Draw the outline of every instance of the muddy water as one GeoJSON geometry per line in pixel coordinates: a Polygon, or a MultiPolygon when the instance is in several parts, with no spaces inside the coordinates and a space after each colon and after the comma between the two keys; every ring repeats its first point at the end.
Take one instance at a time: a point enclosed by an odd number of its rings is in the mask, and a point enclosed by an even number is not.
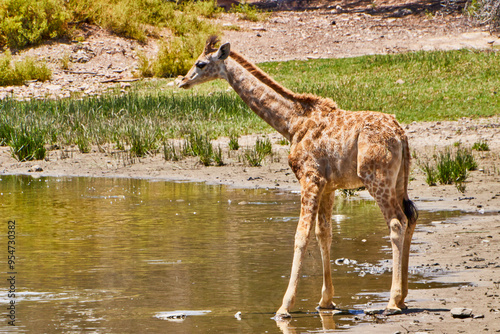
{"type": "MultiPolygon", "coordinates": [[[[249,333],[280,332],[275,322],[270,319],[278,307],[287,284],[292,259],[293,241],[299,210],[299,195],[265,190],[245,190],[191,183],[177,183],[135,179],[83,178],[33,178],[29,176],[2,176],[0,183],[1,250],[0,261],[1,282],[7,274],[6,241],[8,220],[16,220],[16,329],[7,326],[5,311],[0,323],[0,332],[60,333],[65,332],[126,333],[249,333]],[[241,311],[241,321],[233,316],[241,311]],[[166,318],[178,315],[175,321],[166,318]]],[[[367,307],[382,306],[387,299],[390,282],[389,261],[390,247],[385,224],[376,205],[369,201],[351,201],[338,199],[333,218],[332,264],[337,306],[355,313],[367,307]]],[[[357,325],[353,315],[341,316],[322,320],[314,311],[320,296],[322,278],[319,252],[313,240],[306,260],[293,319],[286,331],[294,328],[299,332],[357,325]]],[[[435,287],[437,283],[429,283],[428,277],[418,272],[412,275],[410,288],[435,287]]],[[[421,223],[444,219],[457,213],[422,212],[421,223]]],[[[4,310],[7,305],[7,283],[0,285],[0,307],[4,310]]]]}

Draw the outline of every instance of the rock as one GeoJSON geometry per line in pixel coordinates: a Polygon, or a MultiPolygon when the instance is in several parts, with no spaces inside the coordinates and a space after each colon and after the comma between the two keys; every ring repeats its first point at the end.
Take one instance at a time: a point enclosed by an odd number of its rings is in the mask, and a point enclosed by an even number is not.
{"type": "Polygon", "coordinates": [[[48,84],[46,88],[51,91],[57,91],[62,89],[62,86],[60,85],[52,84],[48,84]]]}
{"type": "Polygon", "coordinates": [[[373,308],[371,309],[365,309],[364,312],[366,315],[373,315],[380,314],[384,312],[384,309],[381,309],[373,308]]]}
{"type": "Polygon", "coordinates": [[[472,309],[464,308],[452,308],[450,312],[453,318],[467,318],[472,317],[472,309]]]}
{"type": "Polygon", "coordinates": [[[42,172],[43,170],[43,168],[42,167],[38,165],[35,165],[31,167],[28,171],[29,172],[42,172]]]}
{"type": "Polygon", "coordinates": [[[485,317],[483,314],[479,314],[481,315],[475,315],[474,314],[473,319],[481,319],[485,317]]]}

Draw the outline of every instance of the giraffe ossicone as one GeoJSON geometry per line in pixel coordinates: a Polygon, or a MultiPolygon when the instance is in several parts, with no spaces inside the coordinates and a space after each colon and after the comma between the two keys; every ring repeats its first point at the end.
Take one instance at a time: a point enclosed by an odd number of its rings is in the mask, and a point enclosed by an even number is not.
{"type": "Polygon", "coordinates": [[[390,298],[386,308],[387,314],[401,313],[401,309],[406,308],[405,299],[408,293],[408,266],[410,246],[418,215],[415,205],[409,198],[407,190],[410,170],[410,152],[406,135],[393,115],[370,111],[346,111],[341,109],[330,99],[308,94],[297,94],[280,85],[268,75],[240,54],[231,50],[229,42],[217,47],[218,39],[212,36],[207,41],[204,50],[188,73],[180,82],[179,87],[186,88],[215,79],[225,79],[249,107],[259,116],[290,141],[289,164],[301,185],[301,204],[300,217],[295,236],[295,245],[290,280],[281,305],[276,314],[276,319],[288,318],[295,301],[299,275],[305,253],[313,228],[320,247],[323,267],[323,284],[319,308],[324,309],[336,308],[333,301],[334,289],[331,278],[330,251],[332,239],[331,219],[335,189],[351,189],[365,186],[380,208],[389,229],[393,256],[393,268],[390,298]]]}

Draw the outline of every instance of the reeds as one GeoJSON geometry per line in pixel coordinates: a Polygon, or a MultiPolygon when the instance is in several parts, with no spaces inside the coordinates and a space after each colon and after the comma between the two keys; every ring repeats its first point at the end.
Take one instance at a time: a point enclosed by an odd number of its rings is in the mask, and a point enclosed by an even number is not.
{"type": "Polygon", "coordinates": [[[432,159],[433,163],[429,160],[423,161],[418,161],[418,164],[426,176],[426,183],[431,186],[436,185],[438,182],[445,185],[454,184],[461,193],[465,192],[465,182],[468,177],[468,172],[477,169],[477,163],[470,149],[459,147],[457,149],[453,150],[449,148],[435,154],[432,159]]]}
{"type": "Polygon", "coordinates": [[[251,149],[246,149],[244,153],[244,157],[249,166],[256,167],[261,166],[263,161],[265,157],[272,154],[272,145],[271,141],[267,138],[262,139],[257,138],[255,146],[251,149]]]}
{"type": "Polygon", "coordinates": [[[12,156],[21,162],[35,160],[41,160],[45,158],[46,150],[44,146],[45,142],[45,134],[43,130],[41,130],[35,126],[21,125],[20,127],[13,129],[9,143],[11,150],[12,156]]]}

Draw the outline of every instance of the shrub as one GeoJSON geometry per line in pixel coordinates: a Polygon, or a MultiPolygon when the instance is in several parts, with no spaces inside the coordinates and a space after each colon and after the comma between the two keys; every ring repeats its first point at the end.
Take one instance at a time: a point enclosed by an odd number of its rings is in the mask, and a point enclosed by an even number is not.
{"type": "MultiPolygon", "coordinates": [[[[185,74],[191,67],[201,52],[204,46],[207,37],[217,33],[218,28],[210,25],[195,18],[195,21],[190,21],[193,25],[186,23],[184,27],[180,26],[176,27],[178,35],[173,37],[168,41],[163,43],[157,55],[156,59],[152,61],[152,67],[154,75],[158,77],[172,77],[185,74]]],[[[187,22],[190,20],[186,18],[187,22]]]]}
{"type": "Polygon", "coordinates": [[[490,31],[498,31],[500,28],[500,2],[497,0],[468,0],[466,6],[466,12],[471,16],[476,19],[483,24],[490,24],[490,31]]]}
{"type": "Polygon", "coordinates": [[[68,24],[72,17],[70,13],[66,8],[62,0],[3,0],[0,4],[0,45],[6,45],[11,48],[21,48],[30,45],[37,44],[44,39],[54,38],[64,36],[68,34],[68,24]]]}
{"type": "Polygon", "coordinates": [[[240,15],[239,14],[240,19],[252,21],[256,22],[264,19],[264,17],[263,13],[254,6],[251,5],[247,3],[242,3],[238,5],[232,5],[230,11],[230,12],[235,13],[239,13],[240,15]]]}
{"type": "Polygon", "coordinates": [[[45,158],[46,150],[44,146],[45,142],[45,133],[37,127],[21,125],[21,127],[13,130],[10,142],[12,156],[21,162],[35,160],[40,160],[45,158]]]}
{"type": "Polygon", "coordinates": [[[0,86],[15,85],[22,85],[27,80],[36,80],[45,81],[50,79],[52,75],[51,70],[46,66],[45,62],[38,62],[29,56],[23,60],[18,61],[13,64],[11,53],[7,50],[4,56],[0,57],[0,86]]]}

